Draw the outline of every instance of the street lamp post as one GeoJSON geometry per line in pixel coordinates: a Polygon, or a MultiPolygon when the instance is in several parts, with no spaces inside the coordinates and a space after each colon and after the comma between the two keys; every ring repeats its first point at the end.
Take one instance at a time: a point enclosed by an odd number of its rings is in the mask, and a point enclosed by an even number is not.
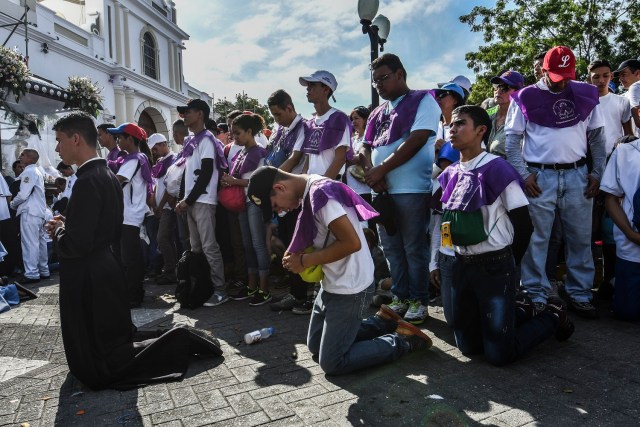
{"type": "MultiPolygon", "coordinates": [[[[370,42],[370,58],[372,63],[378,56],[379,52],[384,51],[384,46],[390,31],[390,21],[385,16],[381,15],[376,16],[379,5],[379,0],[358,0],[358,12],[362,26],[362,30],[363,34],[368,34],[370,42]]],[[[379,96],[375,87],[372,84],[371,92],[372,108],[379,106],[379,96]]],[[[371,69],[371,84],[373,82],[371,69]]]]}

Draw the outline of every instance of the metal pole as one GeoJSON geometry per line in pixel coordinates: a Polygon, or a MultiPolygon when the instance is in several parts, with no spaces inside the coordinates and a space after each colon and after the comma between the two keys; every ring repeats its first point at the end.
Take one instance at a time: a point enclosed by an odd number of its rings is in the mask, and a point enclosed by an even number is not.
{"type": "MultiPolygon", "coordinates": [[[[378,58],[379,49],[378,26],[368,26],[367,31],[370,41],[370,53],[371,63],[378,58]]],[[[371,90],[371,99],[372,109],[379,105],[379,96],[376,88],[372,85],[371,90]]],[[[371,74],[371,83],[373,84],[373,70],[370,70],[371,74]]]]}

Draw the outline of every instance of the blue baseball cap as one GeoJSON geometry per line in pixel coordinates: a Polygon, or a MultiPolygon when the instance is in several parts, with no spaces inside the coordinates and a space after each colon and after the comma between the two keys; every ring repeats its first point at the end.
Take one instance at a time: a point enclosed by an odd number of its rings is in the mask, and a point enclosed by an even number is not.
{"type": "Polygon", "coordinates": [[[524,88],[524,77],[518,71],[508,70],[503,73],[499,76],[493,77],[490,81],[490,83],[495,84],[505,84],[512,87],[519,89],[524,88]]]}
{"type": "Polygon", "coordinates": [[[465,99],[465,95],[463,89],[458,85],[454,83],[446,83],[441,87],[437,89],[435,89],[436,94],[439,94],[443,92],[454,92],[458,94],[463,100],[465,99]]]}

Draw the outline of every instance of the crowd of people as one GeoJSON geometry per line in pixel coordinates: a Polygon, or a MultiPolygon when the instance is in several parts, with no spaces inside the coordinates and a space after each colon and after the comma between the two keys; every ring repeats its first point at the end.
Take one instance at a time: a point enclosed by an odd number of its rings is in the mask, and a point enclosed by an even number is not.
{"type": "MultiPolygon", "coordinates": [[[[640,158],[640,60],[630,59],[615,68],[601,58],[589,64],[587,82],[576,81],[576,58],[569,47],[556,46],[534,59],[535,84],[525,85],[525,70],[507,70],[490,79],[495,95],[480,106],[466,105],[472,82],[460,75],[432,90],[410,90],[406,70],[398,56],[386,53],[371,63],[372,84],[384,102],[374,109],[360,105],[347,114],[330,105],[339,83],[331,72],[320,70],[298,79],[315,111],[307,120],[297,113],[290,94],[279,88],[266,101],[277,126],[272,132],[258,114],[234,110],[222,124],[210,119],[210,105],[197,99],[177,108],[182,118],[173,124],[173,139],[182,149],[173,153],[164,134],[148,134],[135,123],[98,125],[95,137],[108,154],[97,175],[116,175],[105,187],[117,187],[120,223],[100,238],[100,251],[110,247],[122,268],[122,299],[129,309],[143,305],[145,274],[161,285],[176,285],[178,260],[184,250],[205,255],[213,293],[203,306],[215,307],[233,300],[247,300],[250,306],[269,304],[272,310],[311,315],[307,343],[325,373],[339,374],[397,359],[407,352],[430,347],[432,341],[419,326],[429,318],[429,305],[439,298],[458,347],[465,354],[483,353],[495,365],[510,363],[547,338],[568,339],[575,330],[566,309],[586,318],[599,317],[592,300],[595,275],[594,257],[602,250],[605,268],[599,295],[613,295],[613,314],[628,321],[640,319],[640,169],[636,167],[640,158]],[[274,260],[287,271],[288,294],[274,302],[270,289],[274,260]],[[376,315],[363,319],[369,303],[380,307],[376,315]],[[627,93],[618,96],[614,76],[627,93]],[[566,274],[558,271],[558,259],[564,259],[566,274]]],[[[79,246],[91,252],[92,242],[75,241],[65,229],[65,211],[80,203],[73,169],[63,163],[58,168],[66,179],[56,200],[47,205],[36,150],[24,150],[20,156],[19,189],[9,204],[19,217],[25,284],[49,277],[45,224],[46,220],[62,265],[79,246]]],[[[77,130],[84,118],[78,115],[56,127],[61,157],[79,166],[78,176],[92,157],[70,155],[82,143],[95,150],[92,132],[77,130]]],[[[82,192],[96,190],[89,179],[82,192]]],[[[77,274],[70,280],[80,286],[77,274]]]]}

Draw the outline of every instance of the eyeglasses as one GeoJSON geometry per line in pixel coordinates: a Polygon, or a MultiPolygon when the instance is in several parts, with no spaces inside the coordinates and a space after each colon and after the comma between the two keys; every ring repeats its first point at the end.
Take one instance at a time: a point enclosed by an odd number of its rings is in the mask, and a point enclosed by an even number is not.
{"type": "Polygon", "coordinates": [[[383,84],[386,79],[390,78],[388,77],[394,73],[391,72],[384,75],[377,79],[373,79],[372,82],[372,87],[376,88],[378,86],[383,84]]]}
{"type": "Polygon", "coordinates": [[[447,91],[441,91],[443,92],[439,92],[436,96],[436,98],[441,99],[443,99],[450,95],[451,94],[447,91]]]}
{"type": "Polygon", "coordinates": [[[507,85],[493,85],[494,92],[495,91],[497,90],[503,93],[506,93],[510,91],[511,90],[515,90],[514,88],[507,85]]]}

